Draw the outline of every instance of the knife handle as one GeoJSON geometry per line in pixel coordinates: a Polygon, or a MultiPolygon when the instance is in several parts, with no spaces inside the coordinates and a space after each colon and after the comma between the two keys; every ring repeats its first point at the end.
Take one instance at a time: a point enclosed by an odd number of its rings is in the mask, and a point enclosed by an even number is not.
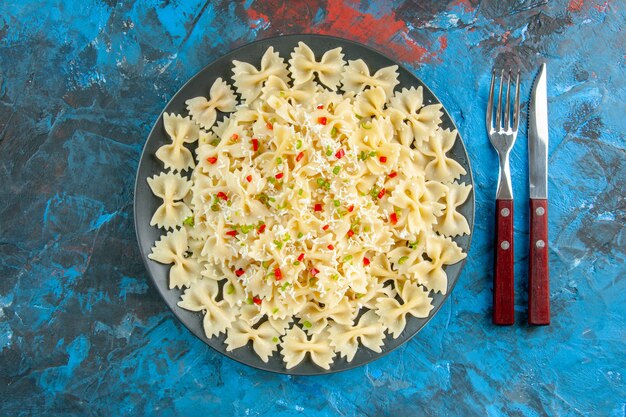
{"type": "Polygon", "coordinates": [[[513,200],[496,199],[496,230],[495,253],[494,279],[493,290],[493,323],[497,325],[510,325],[514,324],[514,243],[513,234],[514,204],[513,200]]]}
{"type": "Polygon", "coordinates": [[[550,325],[550,299],[549,276],[548,245],[548,208],[546,199],[530,199],[530,236],[529,269],[528,322],[531,325],[550,325]]]}

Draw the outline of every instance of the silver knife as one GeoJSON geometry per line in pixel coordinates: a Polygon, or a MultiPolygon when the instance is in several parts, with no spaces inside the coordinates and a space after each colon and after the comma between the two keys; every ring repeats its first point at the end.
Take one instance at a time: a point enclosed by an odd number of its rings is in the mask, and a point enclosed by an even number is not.
{"type": "Polygon", "coordinates": [[[548,116],[546,63],[541,65],[539,73],[535,80],[529,105],[528,126],[529,187],[530,203],[530,246],[529,251],[528,322],[532,325],[550,325],[549,253],[548,248],[548,187],[547,183],[548,167],[548,116]]]}

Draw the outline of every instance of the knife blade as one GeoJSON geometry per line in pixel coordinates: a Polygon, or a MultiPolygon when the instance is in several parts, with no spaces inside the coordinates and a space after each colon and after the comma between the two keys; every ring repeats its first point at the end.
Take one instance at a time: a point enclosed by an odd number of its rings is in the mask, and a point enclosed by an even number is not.
{"type": "Polygon", "coordinates": [[[533,87],[529,105],[528,126],[529,180],[530,209],[529,216],[530,221],[529,258],[529,267],[528,322],[532,325],[550,325],[549,253],[548,248],[548,202],[547,198],[548,152],[548,124],[547,81],[546,66],[544,62],[541,67],[533,87]]]}
{"type": "Polygon", "coordinates": [[[546,65],[544,62],[541,67],[533,87],[529,108],[528,150],[529,154],[529,177],[530,199],[547,199],[547,160],[548,138],[548,119],[547,96],[546,65]]]}

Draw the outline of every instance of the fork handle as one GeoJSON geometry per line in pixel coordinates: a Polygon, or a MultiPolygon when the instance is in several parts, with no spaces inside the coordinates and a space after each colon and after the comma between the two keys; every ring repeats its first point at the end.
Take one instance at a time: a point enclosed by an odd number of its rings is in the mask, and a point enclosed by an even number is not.
{"type": "Polygon", "coordinates": [[[528,323],[531,325],[550,325],[550,300],[549,277],[548,248],[548,208],[546,199],[530,199],[530,232],[529,273],[528,316],[528,323]]]}
{"type": "Polygon", "coordinates": [[[511,199],[496,199],[496,226],[495,259],[493,293],[493,323],[497,325],[510,325],[514,324],[514,241],[513,237],[514,201],[511,199]]]}

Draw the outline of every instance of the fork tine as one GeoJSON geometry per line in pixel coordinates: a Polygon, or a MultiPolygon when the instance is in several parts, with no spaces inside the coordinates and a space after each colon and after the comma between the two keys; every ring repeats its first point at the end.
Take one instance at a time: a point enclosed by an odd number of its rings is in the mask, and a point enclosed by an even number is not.
{"type": "Polygon", "coordinates": [[[493,128],[493,122],[492,118],[493,108],[493,98],[495,78],[495,68],[492,72],[492,76],[491,81],[489,93],[487,105],[486,120],[486,125],[489,133],[493,128]]]}
{"type": "Polygon", "coordinates": [[[506,92],[505,110],[504,115],[504,129],[509,130],[510,128],[510,91],[511,77],[511,73],[509,70],[508,76],[506,92]]]}
{"type": "Polygon", "coordinates": [[[519,79],[520,75],[520,71],[518,69],[516,80],[516,86],[515,99],[513,119],[513,131],[517,132],[519,124],[520,108],[520,84],[519,79]]]}
{"type": "Polygon", "coordinates": [[[502,129],[501,123],[502,109],[502,95],[503,79],[504,69],[502,69],[501,74],[499,87],[498,96],[498,103],[497,108],[495,126],[496,124],[496,129],[502,129]]]}

